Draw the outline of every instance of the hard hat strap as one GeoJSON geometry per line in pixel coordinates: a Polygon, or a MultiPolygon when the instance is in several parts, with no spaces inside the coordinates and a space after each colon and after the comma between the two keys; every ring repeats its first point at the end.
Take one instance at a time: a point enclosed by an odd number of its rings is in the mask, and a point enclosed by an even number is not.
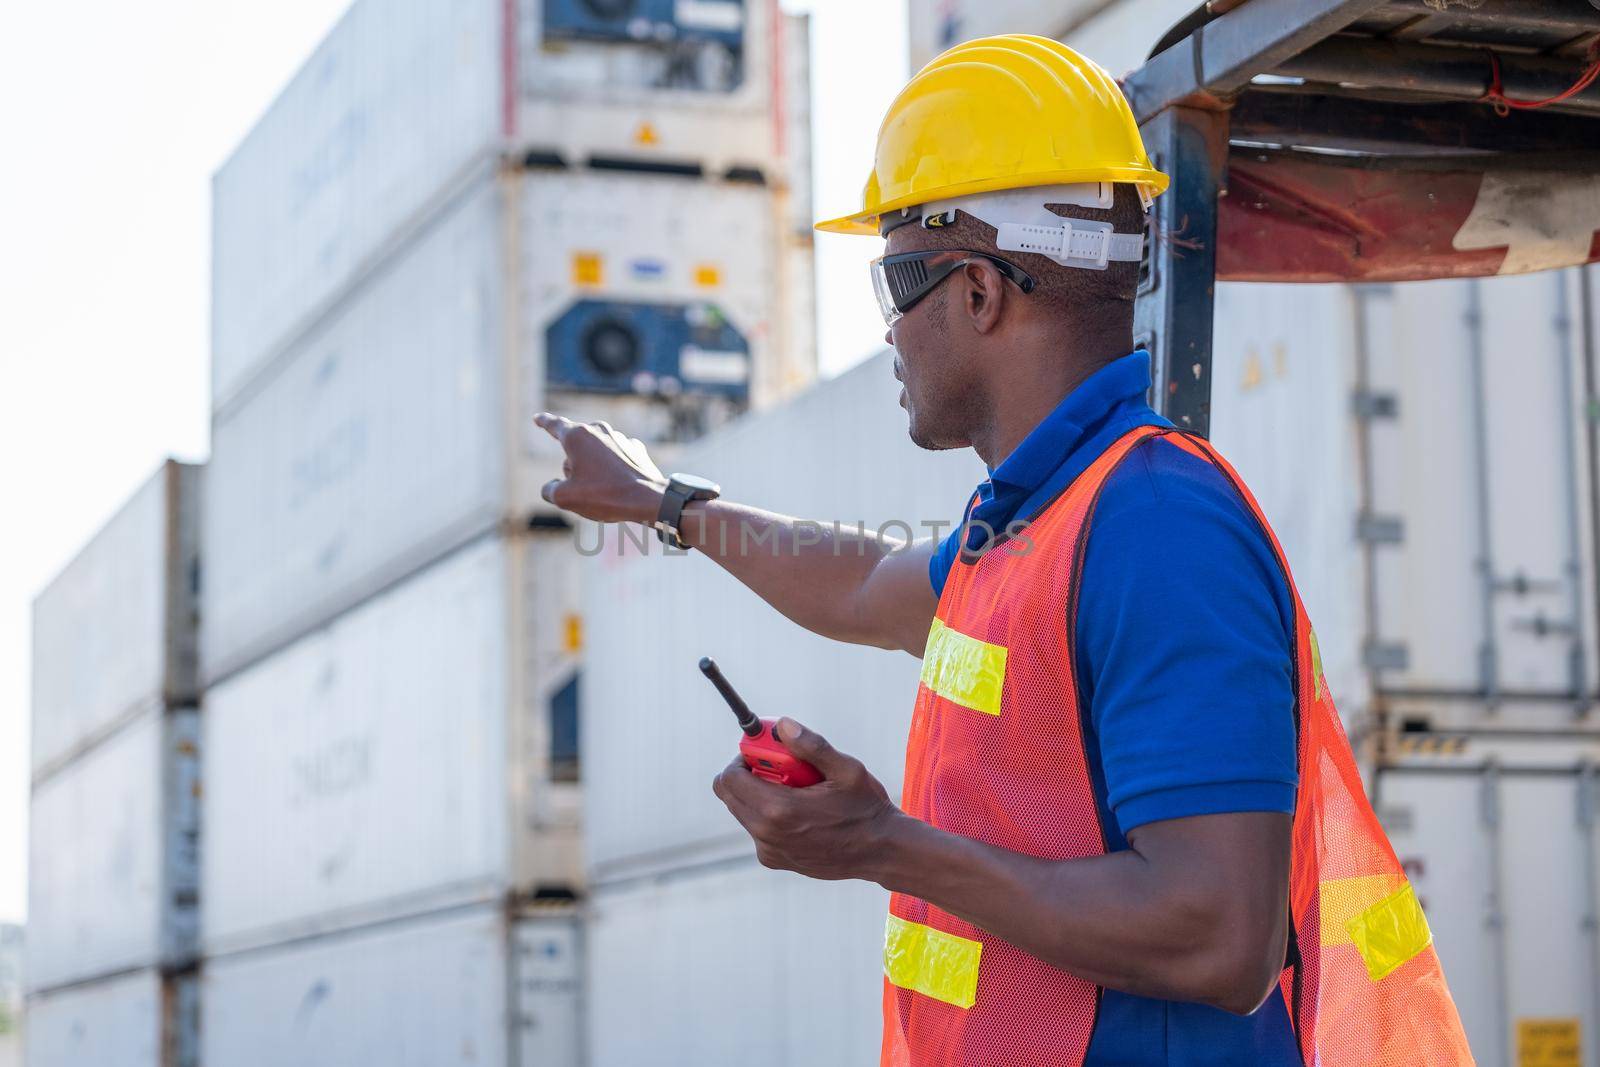
{"type": "Polygon", "coordinates": [[[1006,251],[1021,251],[1043,255],[1065,266],[1099,270],[1105,270],[1110,262],[1138,262],[1142,257],[1144,236],[1140,234],[1115,234],[1110,223],[1058,218],[1054,225],[1035,225],[1004,223],[997,227],[997,248],[1006,251]]]}
{"type": "Polygon", "coordinates": [[[1065,218],[1049,210],[1050,205],[1076,206],[1107,210],[1114,204],[1114,183],[1108,182],[1039,186],[966,196],[925,204],[918,210],[926,228],[948,225],[956,211],[963,212],[997,229],[997,249],[1040,254],[1068,267],[1105,270],[1109,262],[1136,262],[1142,258],[1144,234],[1117,234],[1110,223],[1065,218]]]}

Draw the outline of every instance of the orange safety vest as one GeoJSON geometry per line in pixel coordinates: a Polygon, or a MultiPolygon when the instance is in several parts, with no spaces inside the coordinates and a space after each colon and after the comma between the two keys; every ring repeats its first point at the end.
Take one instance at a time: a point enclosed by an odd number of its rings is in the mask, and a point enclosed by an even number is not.
{"type": "MultiPolygon", "coordinates": [[[[1419,903],[1364,793],[1351,749],[1323,678],[1316,640],[1281,550],[1257,503],[1228,464],[1200,438],[1146,425],[1118,439],[1026,528],[1031,547],[999,542],[978,558],[958,560],[946,582],[928,638],[908,746],[902,808],[932,826],[1029,855],[1064,860],[1104,854],[1105,848],[1085,754],[1073,660],[1076,600],[1093,506],[1108,476],[1133,447],[1155,436],[1217,466],[1240,492],[1272,542],[1294,598],[1299,783],[1293,820],[1290,900],[1296,948],[1279,981],[1305,1063],[1317,1067],[1472,1064],[1472,1060],[1419,903]]],[[[1080,1065],[1092,1038],[1099,998],[1096,987],[914,896],[892,894],[885,941],[883,1067],[1080,1065]]]]}

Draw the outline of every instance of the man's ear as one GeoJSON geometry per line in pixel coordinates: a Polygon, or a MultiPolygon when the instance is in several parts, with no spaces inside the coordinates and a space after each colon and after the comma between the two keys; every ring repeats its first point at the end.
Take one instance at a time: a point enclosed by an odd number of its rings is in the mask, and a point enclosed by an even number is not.
{"type": "Polygon", "coordinates": [[[966,284],[966,295],[964,307],[974,330],[981,334],[989,333],[997,327],[1009,294],[1005,290],[1005,278],[994,265],[984,260],[973,260],[962,268],[963,279],[966,284]]]}

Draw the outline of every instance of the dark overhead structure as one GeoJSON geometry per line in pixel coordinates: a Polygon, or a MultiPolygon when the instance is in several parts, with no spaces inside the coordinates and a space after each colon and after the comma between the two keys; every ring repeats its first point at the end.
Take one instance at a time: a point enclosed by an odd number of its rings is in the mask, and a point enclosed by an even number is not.
{"type": "Polygon", "coordinates": [[[1213,294],[1216,280],[1385,282],[1517,273],[1595,262],[1600,250],[1600,0],[1211,0],[1173,27],[1124,86],[1157,164],[1174,178],[1171,191],[1160,199],[1139,298],[1138,335],[1156,356],[1158,389],[1167,416],[1200,433],[1208,432],[1213,294]]]}

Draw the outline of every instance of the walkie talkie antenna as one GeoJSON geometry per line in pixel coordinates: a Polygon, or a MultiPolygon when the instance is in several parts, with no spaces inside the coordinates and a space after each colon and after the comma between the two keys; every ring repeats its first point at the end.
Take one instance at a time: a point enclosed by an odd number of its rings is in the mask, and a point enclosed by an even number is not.
{"type": "Polygon", "coordinates": [[[699,662],[699,668],[722,696],[735,715],[743,732],[748,736],[753,738],[761,735],[763,728],[761,721],[752,711],[723,675],[714,661],[709,657],[703,657],[699,662]]]}

